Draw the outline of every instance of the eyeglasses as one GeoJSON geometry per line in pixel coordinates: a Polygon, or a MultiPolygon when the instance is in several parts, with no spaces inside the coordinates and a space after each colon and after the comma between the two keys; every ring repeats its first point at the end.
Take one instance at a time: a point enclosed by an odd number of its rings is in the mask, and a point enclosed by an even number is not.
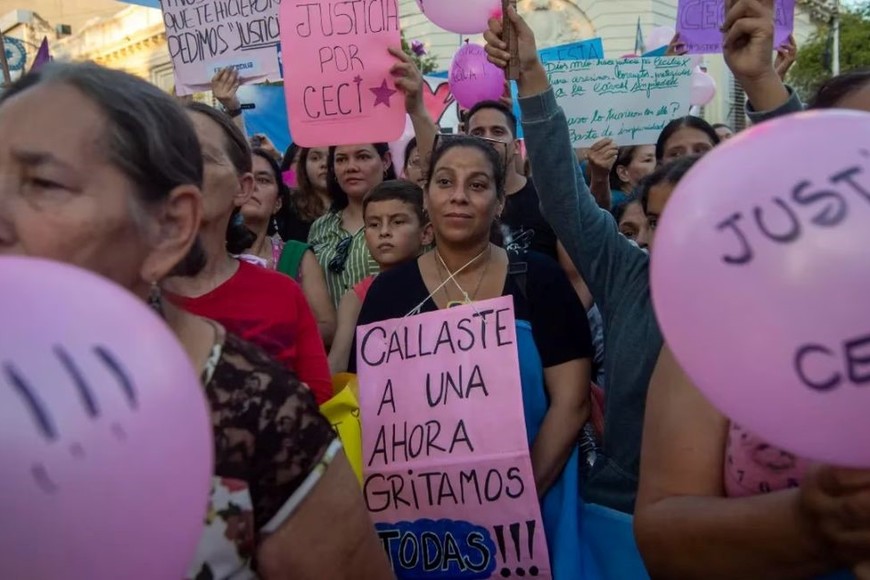
{"type": "Polygon", "coordinates": [[[329,270],[335,274],[339,274],[343,272],[348,259],[353,240],[353,236],[349,236],[342,239],[336,246],[336,255],[329,261],[328,266],[329,270]]]}

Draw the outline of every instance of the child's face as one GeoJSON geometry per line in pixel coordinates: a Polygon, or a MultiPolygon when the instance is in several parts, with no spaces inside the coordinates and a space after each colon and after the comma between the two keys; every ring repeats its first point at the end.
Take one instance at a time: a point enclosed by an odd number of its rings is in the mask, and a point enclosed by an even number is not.
{"type": "Polygon", "coordinates": [[[415,258],[420,252],[423,246],[431,242],[430,228],[421,224],[412,206],[402,200],[388,200],[368,203],[365,210],[365,236],[368,249],[383,270],[415,258]]]}

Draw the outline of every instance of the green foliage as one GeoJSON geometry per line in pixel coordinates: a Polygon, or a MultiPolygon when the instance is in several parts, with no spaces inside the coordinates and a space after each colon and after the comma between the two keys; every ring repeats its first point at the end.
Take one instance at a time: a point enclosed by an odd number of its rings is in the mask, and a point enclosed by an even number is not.
{"type": "Polygon", "coordinates": [[[403,30],[401,33],[401,49],[413,59],[417,67],[424,75],[437,71],[438,65],[436,57],[430,54],[426,54],[421,57],[415,54],[411,48],[410,44],[406,39],[404,32],[403,30]]]}
{"type": "MultiPolygon", "coordinates": [[[[797,59],[788,76],[788,81],[805,100],[811,98],[819,85],[831,77],[832,46],[829,41],[830,25],[824,25],[803,45],[798,47],[797,59]]],[[[841,9],[840,38],[840,68],[841,72],[870,66],[870,5],[861,8],[841,9]]]]}

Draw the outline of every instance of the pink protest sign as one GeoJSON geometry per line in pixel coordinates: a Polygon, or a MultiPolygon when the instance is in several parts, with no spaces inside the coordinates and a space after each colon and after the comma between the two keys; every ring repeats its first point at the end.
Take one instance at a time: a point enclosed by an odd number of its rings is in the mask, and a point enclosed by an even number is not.
{"type": "Polygon", "coordinates": [[[210,90],[210,81],[216,72],[225,67],[235,67],[244,82],[276,81],[281,79],[278,51],[279,36],[278,25],[278,0],[160,0],[168,48],[175,72],[176,92],[179,96],[210,90]]]}
{"type": "Polygon", "coordinates": [[[363,431],[364,496],[371,515],[398,578],[437,578],[472,579],[513,575],[551,578],[548,552],[532,470],[524,420],[513,302],[509,296],[458,307],[369,325],[357,329],[360,396],[363,431]]]}
{"type": "MultiPolygon", "coordinates": [[[[685,43],[689,54],[705,54],[722,53],[723,34],[720,30],[725,18],[725,0],[680,0],[678,5],[677,28],[681,41],[685,43]]],[[[775,0],[775,47],[781,46],[786,42],[794,27],[795,0],[775,0]]]]}
{"type": "Polygon", "coordinates": [[[399,12],[396,0],[370,0],[349,2],[345,0],[283,0],[280,9],[281,36],[285,81],[284,86],[291,132],[296,143],[306,147],[393,141],[401,137],[405,124],[404,96],[395,89],[389,70],[396,61],[388,52],[389,47],[400,48],[399,12]]]}

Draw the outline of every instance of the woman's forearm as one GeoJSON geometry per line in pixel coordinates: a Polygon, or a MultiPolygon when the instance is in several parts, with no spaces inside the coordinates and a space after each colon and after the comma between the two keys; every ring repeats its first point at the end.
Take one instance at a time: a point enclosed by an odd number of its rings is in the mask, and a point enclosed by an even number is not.
{"type": "Polygon", "coordinates": [[[820,548],[801,518],[797,501],[798,490],[786,490],[768,494],[744,498],[673,496],[639,507],[635,513],[634,525],[637,542],[651,577],[709,580],[744,578],[763,578],[767,580],[785,580],[810,578],[833,570],[835,566],[824,559],[820,548]]]}
{"type": "Polygon", "coordinates": [[[612,203],[612,194],[608,176],[600,176],[593,170],[590,186],[590,190],[595,200],[599,207],[610,212],[612,203]]]}
{"type": "Polygon", "coordinates": [[[571,408],[556,406],[550,406],[545,416],[531,450],[531,459],[534,477],[539,497],[543,497],[550,488],[560,476],[566,463],[577,444],[580,431],[588,419],[590,412],[590,408],[588,402],[579,408],[571,408]]]}

